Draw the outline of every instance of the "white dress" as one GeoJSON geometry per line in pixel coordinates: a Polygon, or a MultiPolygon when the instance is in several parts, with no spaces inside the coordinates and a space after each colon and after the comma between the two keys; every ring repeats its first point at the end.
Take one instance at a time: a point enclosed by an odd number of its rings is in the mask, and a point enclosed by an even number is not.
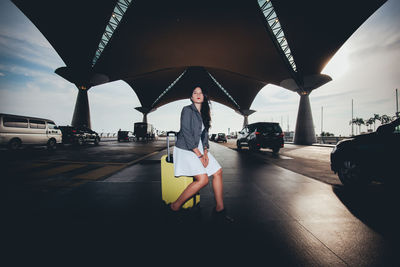
{"type": "MultiPolygon", "coordinates": [[[[201,174],[206,174],[210,176],[217,172],[221,167],[220,165],[214,157],[210,152],[207,153],[209,160],[209,164],[205,168],[200,160],[194,152],[189,150],[181,149],[175,146],[174,145],[173,155],[174,169],[174,173],[175,177],[182,176],[193,176],[201,174]]],[[[203,144],[200,137],[198,148],[203,155],[204,153],[203,144]]],[[[202,131],[204,128],[204,123],[202,126],[202,131]]]]}

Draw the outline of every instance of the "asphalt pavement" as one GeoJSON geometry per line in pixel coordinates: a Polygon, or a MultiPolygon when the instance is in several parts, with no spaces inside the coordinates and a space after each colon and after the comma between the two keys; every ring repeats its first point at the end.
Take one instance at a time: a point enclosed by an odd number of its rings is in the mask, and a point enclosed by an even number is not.
{"type": "Polygon", "coordinates": [[[2,241],[6,248],[2,251],[5,259],[11,258],[14,266],[30,264],[77,265],[143,265],[150,266],[162,264],[185,265],[243,265],[250,266],[262,264],[276,266],[396,266],[400,264],[397,254],[399,237],[397,211],[398,195],[395,189],[376,184],[358,191],[343,188],[327,166],[326,157],[330,152],[329,148],[286,145],[276,157],[268,149],[255,153],[245,150],[240,152],[221,144],[210,142],[210,150],[223,167],[224,199],[228,214],[234,219],[233,223],[223,222],[213,215],[214,199],[211,183],[200,191],[200,205],[193,209],[172,213],[161,199],[161,156],[165,154],[165,139],[147,143],[133,143],[101,142],[99,147],[87,146],[81,148],[67,147],[54,152],[42,150],[19,151],[12,153],[1,151],[3,176],[2,180],[5,199],[2,219],[3,225],[2,241]]]}

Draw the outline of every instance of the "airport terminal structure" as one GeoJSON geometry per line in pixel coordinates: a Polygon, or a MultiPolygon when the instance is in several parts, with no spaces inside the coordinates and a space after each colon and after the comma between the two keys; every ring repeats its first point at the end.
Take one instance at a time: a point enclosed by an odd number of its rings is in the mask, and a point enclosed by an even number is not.
{"type": "Polygon", "coordinates": [[[321,74],[322,69],[346,41],[386,0],[354,1],[347,2],[308,0],[310,1],[266,0],[238,1],[218,0],[188,1],[182,0],[160,1],[132,0],[83,1],[73,0],[53,2],[49,0],[33,1],[11,0],[15,5],[28,17],[50,43],[66,64],[54,71],[59,75],[75,85],[79,90],[72,122],[74,126],[87,125],[90,129],[90,116],[87,90],[98,85],[118,80],[122,80],[129,84],[137,95],[141,105],[137,110],[143,113],[143,121],[147,121],[147,114],[168,103],[188,97],[188,88],[199,84],[206,90],[211,100],[225,105],[233,109],[244,117],[244,125],[252,113],[251,104],[258,93],[266,84],[273,84],[297,93],[300,97],[294,142],[298,144],[311,144],[316,141],[309,97],[309,93],[332,80],[328,75],[321,74]]]}

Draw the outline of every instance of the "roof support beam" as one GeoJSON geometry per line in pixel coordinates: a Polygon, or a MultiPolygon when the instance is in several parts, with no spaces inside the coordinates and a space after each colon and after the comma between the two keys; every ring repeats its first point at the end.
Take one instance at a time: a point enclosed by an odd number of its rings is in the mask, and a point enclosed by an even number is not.
{"type": "Polygon", "coordinates": [[[112,13],[109,21],[104,32],[102,37],[100,41],[94,57],[92,61],[92,67],[94,66],[104,50],[108,43],[110,41],[113,34],[117,28],[129,6],[132,0],[118,0],[118,1],[112,13]]]}

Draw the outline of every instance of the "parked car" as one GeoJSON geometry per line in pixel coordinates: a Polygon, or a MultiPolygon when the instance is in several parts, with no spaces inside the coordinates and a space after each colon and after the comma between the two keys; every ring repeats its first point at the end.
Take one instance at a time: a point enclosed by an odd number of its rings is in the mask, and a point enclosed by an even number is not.
{"type": "Polygon", "coordinates": [[[68,144],[83,145],[87,143],[92,143],[96,145],[100,144],[100,137],[97,132],[94,131],[86,127],[63,126],[59,126],[59,128],[62,132],[62,143],[64,144],[68,144]]]}
{"type": "Polygon", "coordinates": [[[222,142],[226,143],[227,141],[227,139],[225,133],[218,133],[215,139],[216,142],[222,142]]]}
{"type": "Polygon", "coordinates": [[[217,134],[211,134],[209,141],[210,140],[211,141],[215,141],[216,135],[217,134]]]}
{"type": "Polygon", "coordinates": [[[389,123],[379,126],[375,132],[355,136],[351,138],[342,140],[338,142],[330,154],[331,168],[334,173],[337,173],[339,178],[343,185],[351,187],[356,187],[366,185],[372,181],[385,182],[398,182],[399,176],[399,168],[398,170],[400,147],[400,118],[389,123]]]}
{"type": "Polygon", "coordinates": [[[130,131],[118,131],[118,133],[117,138],[118,142],[126,141],[130,142],[128,141],[134,141],[134,136],[132,132],[130,131]]]}
{"type": "Polygon", "coordinates": [[[0,145],[7,146],[10,150],[15,150],[23,146],[46,145],[50,149],[55,149],[57,144],[62,143],[62,134],[61,132],[53,121],[48,119],[39,118],[8,114],[0,114],[0,145]]]}
{"type": "Polygon", "coordinates": [[[274,153],[278,153],[280,149],[284,146],[284,139],[283,141],[284,134],[279,124],[275,122],[259,122],[255,123],[249,124],[242,129],[239,133],[237,139],[237,147],[239,151],[243,146],[247,146],[251,150],[258,150],[261,148],[270,148],[274,153]]]}

